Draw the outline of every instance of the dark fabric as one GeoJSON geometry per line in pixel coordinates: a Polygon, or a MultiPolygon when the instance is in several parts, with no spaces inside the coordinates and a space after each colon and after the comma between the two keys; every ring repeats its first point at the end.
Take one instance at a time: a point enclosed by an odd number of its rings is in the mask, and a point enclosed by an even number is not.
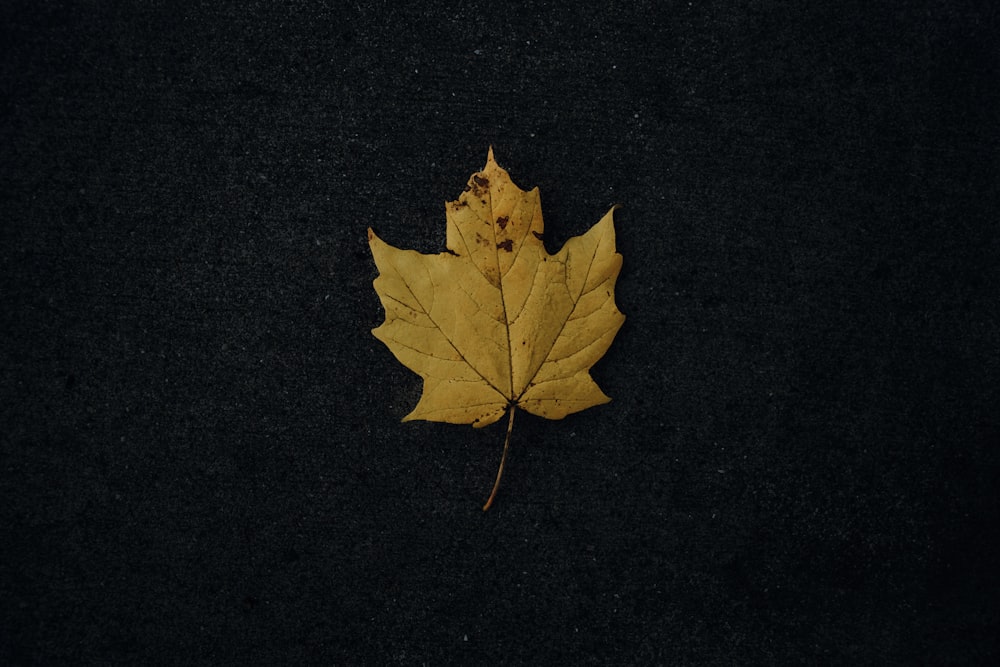
{"type": "Polygon", "coordinates": [[[784,664],[984,663],[997,653],[1000,324],[998,258],[998,14],[992,3],[544,3],[516,9],[504,3],[103,3],[3,2],[0,318],[0,663],[433,664],[453,663],[784,664]],[[420,395],[420,381],[369,334],[383,320],[364,230],[371,225],[388,243],[432,253],[444,248],[444,201],[456,197],[492,147],[517,184],[541,189],[549,251],[587,229],[614,203],[623,268],[617,300],[628,321],[593,374],[613,402],[555,422],[519,415],[500,495],[490,513],[480,512],[499,461],[504,429],[400,422],[420,395]]]}

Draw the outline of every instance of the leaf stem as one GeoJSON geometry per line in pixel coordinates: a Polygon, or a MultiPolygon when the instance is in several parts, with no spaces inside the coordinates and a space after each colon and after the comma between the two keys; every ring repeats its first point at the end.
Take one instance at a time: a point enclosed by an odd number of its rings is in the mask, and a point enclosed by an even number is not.
{"type": "Polygon", "coordinates": [[[490,495],[482,509],[485,513],[491,506],[497,493],[507,456],[514,418],[514,414],[516,410],[516,406],[512,403],[509,409],[509,418],[502,456],[499,466],[494,484],[490,495]]]}

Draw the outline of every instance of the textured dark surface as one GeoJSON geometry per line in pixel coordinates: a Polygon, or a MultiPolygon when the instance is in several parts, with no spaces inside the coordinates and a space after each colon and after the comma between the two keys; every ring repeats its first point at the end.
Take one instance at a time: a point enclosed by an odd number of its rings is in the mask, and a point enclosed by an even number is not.
{"type": "Polygon", "coordinates": [[[996,10],[990,4],[941,1],[878,8],[869,3],[635,3],[616,8],[556,1],[529,12],[495,4],[353,3],[322,9],[312,3],[3,3],[0,184],[0,661],[6,664],[157,663],[578,663],[984,663],[997,654],[1000,401],[998,182],[1000,95],[996,10]],[[614,402],[556,422],[519,417],[503,487],[493,511],[479,512],[498,463],[504,424],[485,429],[398,421],[417,402],[420,382],[368,333],[382,319],[364,230],[371,225],[387,242],[435,253],[444,246],[444,200],[456,197],[491,145],[520,187],[540,186],[550,252],[591,225],[615,202],[622,269],[617,302],[629,319],[594,375],[614,402]]]}

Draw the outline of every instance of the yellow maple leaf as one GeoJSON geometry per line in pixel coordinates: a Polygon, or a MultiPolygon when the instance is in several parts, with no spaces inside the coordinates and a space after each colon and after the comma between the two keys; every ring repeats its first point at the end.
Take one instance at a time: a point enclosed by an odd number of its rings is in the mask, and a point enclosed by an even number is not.
{"type": "Polygon", "coordinates": [[[616,251],[612,209],[584,235],[571,238],[555,256],[547,253],[542,242],[543,224],[538,187],[525,193],[495,161],[491,147],[484,170],[472,175],[465,190],[456,201],[446,203],[448,251],[432,256],[392,247],[368,230],[369,245],[380,274],[373,283],[387,315],[384,323],[373,331],[374,336],[386,344],[398,360],[423,378],[423,393],[416,407],[405,418],[485,426],[511,414],[497,484],[503,467],[516,407],[551,420],[609,401],[588,373],[592,365],[603,356],[625,319],[614,302],[614,288],[623,260],[616,251]]]}

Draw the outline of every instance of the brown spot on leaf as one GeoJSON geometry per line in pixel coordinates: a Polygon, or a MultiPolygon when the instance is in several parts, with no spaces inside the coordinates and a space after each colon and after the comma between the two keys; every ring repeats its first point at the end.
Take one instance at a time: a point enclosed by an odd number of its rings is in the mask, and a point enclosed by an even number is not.
{"type": "Polygon", "coordinates": [[[543,234],[536,231],[532,231],[532,233],[537,239],[542,240],[543,240],[543,234]]]}
{"type": "Polygon", "coordinates": [[[507,226],[509,220],[508,216],[502,216],[497,219],[496,223],[498,227],[502,230],[507,226]]]}
{"type": "MultiPolygon", "coordinates": [[[[475,174],[467,185],[466,189],[471,191],[474,196],[482,197],[489,185],[489,181],[488,178],[475,174]]],[[[481,201],[485,204],[485,200],[481,201]]]]}
{"type": "Polygon", "coordinates": [[[502,249],[508,252],[511,252],[513,247],[513,242],[510,238],[506,240],[496,244],[498,249],[502,249]]]}

